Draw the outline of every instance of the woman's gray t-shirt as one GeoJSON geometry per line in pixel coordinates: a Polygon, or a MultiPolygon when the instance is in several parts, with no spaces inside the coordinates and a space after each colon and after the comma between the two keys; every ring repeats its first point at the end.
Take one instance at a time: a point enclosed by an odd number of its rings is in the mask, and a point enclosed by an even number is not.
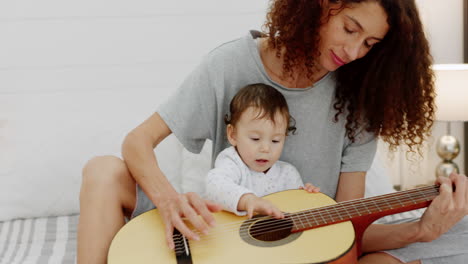
{"type": "Polygon", "coordinates": [[[272,86],[282,93],[288,102],[291,114],[296,121],[297,132],[288,136],[280,160],[290,163],[296,167],[301,175],[303,180],[321,188],[322,192],[330,196],[335,197],[340,172],[349,172],[366,171],[370,168],[376,149],[376,139],[374,135],[365,132],[359,133],[355,142],[351,142],[345,134],[345,117],[341,115],[338,121],[334,122],[336,111],[333,107],[335,88],[334,74],[330,73],[312,86],[307,88],[287,88],[271,80],[266,73],[260,57],[255,38],[260,36],[260,32],[252,31],[244,37],[221,45],[210,52],[170,98],[156,110],[171,130],[187,150],[199,154],[207,138],[213,141],[212,161],[214,161],[218,153],[229,146],[226,137],[224,117],[229,111],[229,103],[239,89],[249,84],[258,83],[264,83],[272,86]]]}

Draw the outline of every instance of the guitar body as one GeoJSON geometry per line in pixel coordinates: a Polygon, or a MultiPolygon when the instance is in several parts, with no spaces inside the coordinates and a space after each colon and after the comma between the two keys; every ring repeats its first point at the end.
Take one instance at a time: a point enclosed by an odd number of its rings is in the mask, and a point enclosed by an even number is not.
{"type": "MultiPolygon", "coordinates": [[[[281,234],[271,237],[256,237],[248,230],[264,217],[251,220],[226,212],[213,213],[217,224],[215,228],[211,228],[208,235],[202,236],[200,241],[187,241],[190,251],[189,262],[184,262],[176,259],[175,252],[168,249],[165,239],[164,226],[157,209],[155,209],[138,216],[125,225],[116,235],[109,250],[108,263],[113,264],[141,263],[162,263],[166,264],[189,263],[217,264],[242,263],[347,263],[357,263],[357,252],[355,242],[355,234],[352,222],[348,221],[316,228],[301,232],[291,233],[287,227],[281,234]]],[[[303,190],[288,190],[263,197],[273,202],[283,212],[294,212],[331,205],[336,203],[332,198],[320,193],[310,194],[303,190]]]]}

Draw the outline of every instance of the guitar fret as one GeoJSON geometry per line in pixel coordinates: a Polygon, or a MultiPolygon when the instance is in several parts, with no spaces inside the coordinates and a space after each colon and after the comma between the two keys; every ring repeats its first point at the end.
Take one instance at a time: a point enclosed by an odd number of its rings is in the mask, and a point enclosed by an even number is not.
{"type": "Polygon", "coordinates": [[[372,214],[372,210],[371,212],[368,207],[364,204],[361,202],[360,206],[365,208],[369,214],[372,214]]]}
{"type": "Polygon", "coordinates": [[[347,214],[350,219],[353,218],[353,217],[346,208],[342,205],[341,206],[343,210],[344,208],[344,210],[347,214]]]}
{"type": "Polygon", "coordinates": [[[397,199],[397,200],[400,204],[400,205],[404,207],[405,205],[405,203],[404,205],[400,199],[397,199]]]}
{"type": "Polygon", "coordinates": [[[332,206],[332,207],[340,218],[340,220],[343,220],[344,219],[341,214],[337,209],[336,207],[338,206],[336,205],[337,206],[332,206]]]}
{"type": "Polygon", "coordinates": [[[318,213],[322,219],[323,220],[323,224],[329,223],[324,219],[324,218],[321,212],[318,212],[318,213]]]}
{"type": "Polygon", "coordinates": [[[297,218],[300,223],[298,223],[302,225],[302,228],[299,229],[303,229],[306,228],[305,224],[303,223],[301,214],[305,214],[302,212],[298,213],[299,217],[297,217],[297,218]]]}
{"type": "Polygon", "coordinates": [[[355,211],[356,211],[359,216],[362,216],[359,211],[359,209],[358,211],[354,204],[352,206],[355,211]]]}
{"type": "MultiPolygon", "coordinates": [[[[422,193],[422,196],[423,196],[425,201],[428,201],[431,199],[428,200],[428,198],[426,194],[424,193],[422,193]]],[[[419,193],[421,193],[421,192],[422,191],[418,190],[419,193]]]]}
{"type": "MultiPolygon", "coordinates": [[[[328,219],[330,220],[326,222],[332,222],[336,221],[334,216],[331,214],[330,210],[326,210],[325,211],[328,215],[328,219]]],[[[332,205],[330,208],[333,207],[332,205]]]]}
{"type": "Polygon", "coordinates": [[[315,216],[312,215],[311,217],[315,222],[317,226],[320,225],[320,224],[315,217],[315,216]]]}
{"type": "Polygon", "coordinates": [[[361,202],[356,204],[357,203],[350,204],[350,208],[351,206],[357,214],[356,216],[362,216],[368,214],[363,210],[366,209],[369,213],[373,213],[361,202]]]}
{"type": "Polygon", "coordinates": [[[409,198],[411,199],[409,200],[413,202],[413,204],[417,204],[417,203],[413,198],[409,198]]]}
{"type": "Polygon", "coordinates": [[[313,225],[310,221],[309,219],[311,218],[308,216],[306,216],[307,226],[308,227],[314,226],[313,225]]]}
{"type": "Polygon", "coordinates": [[[376,202],[377,201],[373,200],[372,201],[375,205],[379,212],[383,212],[382,211],[380,207],[376,202]]]}
{"type": "Polygon", "coordinates": [[[392,204],[389,204],[387,200],[383,200],[386,202],[384,203],[387,203],[390,209],[392,209],[394,208],[390,205],[392,204]]]}

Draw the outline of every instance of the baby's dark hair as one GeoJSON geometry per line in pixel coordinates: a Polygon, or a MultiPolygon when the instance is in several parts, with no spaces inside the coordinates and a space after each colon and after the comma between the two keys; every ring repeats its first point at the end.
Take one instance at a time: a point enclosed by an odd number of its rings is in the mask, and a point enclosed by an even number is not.
{"type": "Polygon", "coordinates": [[[230,106],[230,114],[226,115],[224,120],[226,125],[230,124],[235,125],[239,120],[243,112],[249,107],[253,107],[260,110],[257,117],[259,119],[267,117],[274,123],[275,121],[275,114],[278,112],[284,116],[288,125],[287,127],[286,134],[290,132],[294,134],[296,130],[294,118],[290,115],[288,106],[286,100],[282,94],[274,88],[269,85],[261,83],[254,84],[251,84],[241,88],[231,101],[230,106]]]}

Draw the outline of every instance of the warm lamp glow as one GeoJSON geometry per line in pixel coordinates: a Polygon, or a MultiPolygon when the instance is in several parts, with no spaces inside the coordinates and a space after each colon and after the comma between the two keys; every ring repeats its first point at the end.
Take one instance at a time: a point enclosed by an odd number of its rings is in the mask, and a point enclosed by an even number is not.
{"type": "Polygon", "coordinates": [[[435,101],[437,107],[436,116],[436,120],[445,121],[468,121],[468,64],[437,64],[433,66],[435,74],[435,88],[437,96],[435,101]]]}

